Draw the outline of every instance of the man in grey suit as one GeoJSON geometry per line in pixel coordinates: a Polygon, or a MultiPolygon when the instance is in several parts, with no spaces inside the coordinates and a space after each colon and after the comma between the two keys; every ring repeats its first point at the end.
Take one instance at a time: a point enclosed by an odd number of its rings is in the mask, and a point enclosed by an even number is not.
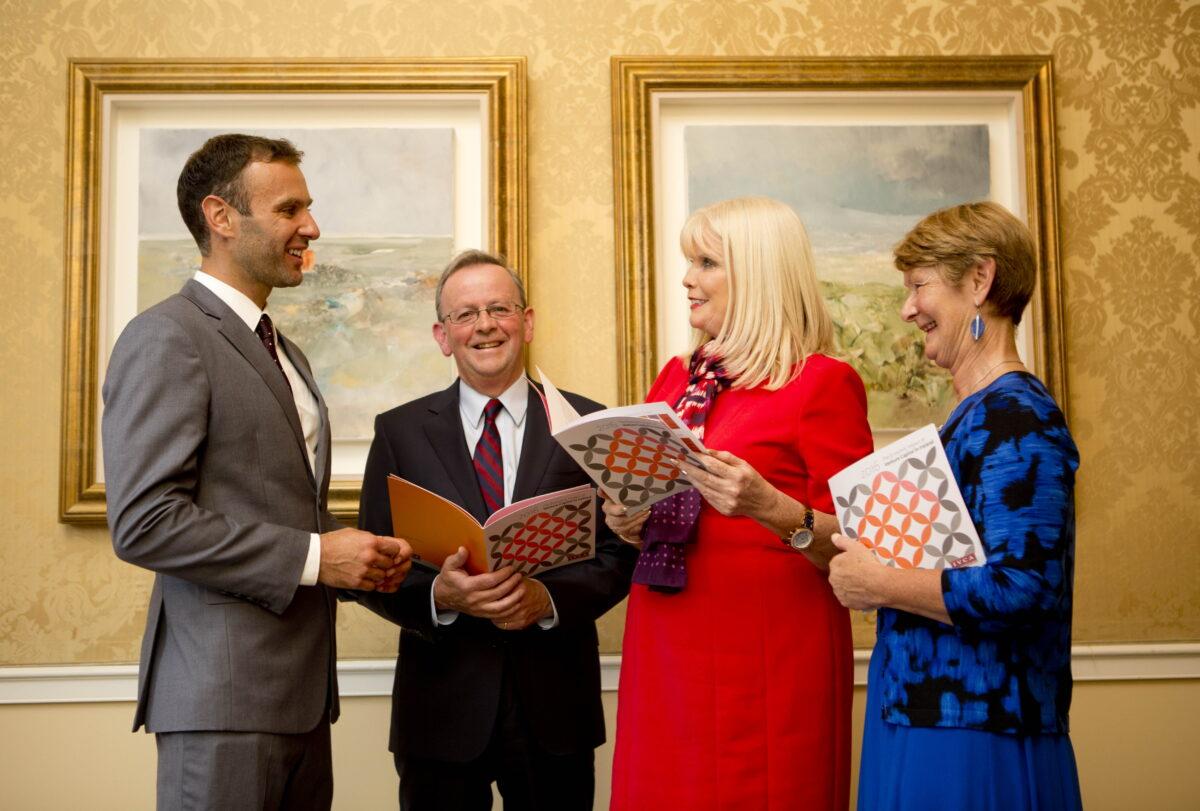
{"type": "Polygon", "coordinates": [[[179,292],[133,319],[115,344],[104,384],[103,440],[109,523],[118,557],[156,572],[141,654],[135,726],[157,734],[159,808],[329,808],[333,796],[329,725],[338,717],[334,626],[337,588],[393,592],[408,572],[410,550],[405,542],[338,525],[327,509],[331,438],[327,411],[304,354],[273,327],[265,309],[271,289],[301,284],[305,250],[319,235],[297,149],[286,141],[234,134],[213,137],[187,160],[177,186],[179,209],[202,254],[200,271],[179,292]]]}

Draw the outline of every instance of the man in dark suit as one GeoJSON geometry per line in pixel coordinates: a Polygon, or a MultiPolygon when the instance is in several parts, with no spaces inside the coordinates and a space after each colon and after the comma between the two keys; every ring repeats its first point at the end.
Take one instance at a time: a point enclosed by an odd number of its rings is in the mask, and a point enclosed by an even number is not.
{"type": "Polygon", "coordinates": [[[156,572],[141,654],[135,726],[157,734],[159,808],[330,808],[332,793],[329,724],[338,717],[333,588],[395,590],[410,564],[407,543],[338,525],[327,510],[331,438],[327,410],[303,353],[273,327],[265,309],[271,289],[300,284],[304,251],[319,235],[297,150],[287,141],[232,134],[214,137],[188,159],[177,184],[180,211],[202,253],[201,269],[180,291],[132,320],[115,345],[104,384],[103,440],[109,523],[118,557],[156,572]]]}
{"type": "MultiPolygon", "coordinates": [[[[604,741],[595,620],[627,594],[636,553],[602,526],[595,560],[563,567],[529,579],[507,568],[471,577],[464,571],[465,549],[448,559],[439,573],[417,566],[394,595],[359,595],[368,607],[402,626],[395,684],[390,744],[400,779],[400,806],[405,810],[491,808],[491,782],[496,781],[508,809],[591,810],[594,792],[593,749],[604,741]]],[[[590,482],[586,475],[551,437],[540,396],[523,372],[523,349],[533,336],[534,316],[519,278],[498,257],[470,250],[453,259],[438,282],[434,336],[445,355],[454,357],[460,379],[448,388],[378,415],[363,484],[359,526],[371,532],[388,532],[391,526],[386,477],[394,473],[464,507],[481,521],[503,504],[590,482]]],[[[601,405],[569,393],[571,403],[581,414],[600,409],[601,405]]]]}

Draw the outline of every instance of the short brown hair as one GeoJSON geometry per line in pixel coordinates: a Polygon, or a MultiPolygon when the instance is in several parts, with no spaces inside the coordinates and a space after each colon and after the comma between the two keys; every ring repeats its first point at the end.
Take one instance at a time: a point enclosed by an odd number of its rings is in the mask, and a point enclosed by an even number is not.
{"type": "Polygon", "coordinates": [[[504,268],[512,279],[516,287],[521,308],[527,307],[526,295],[524,283],[514,269],[509,266],[505,257],[498,254],[492,254],[476,249],[469,249],[461,252],[451,259],[449,263],[442,272],[437,284],[435,295],[435,304],[436,314],[439,320],[443,317],[441,302],[444,285],[450,276],[464,268],[480,265],[496,265],[504,268]]]}
{"type": "Polygon", "coordinates": [[[209,139],[196,151],[190,155],[182,170],[177,183],[177,202],[182,217],[203,255],[208,256],[210,249],[210,235],[201,204],[207,196],[214,195],[226,201],[242,215],[250,215],[250,204],[240,175],[251,161],[271,162],[278,160],[294,165],[299,164],[303,154],[290,141],[236,133],[216,135],[209,139]]]}
{"type": "Polygon", "coordinates": [[[1032,237],[1026,225],[1001,206],[988,200],[944,208],[925,217],[912,229],[894,249],[894,263],[899,270],[906,271],[921,267],[936,267],[950,284],[959,285],[966,273],[986,258],[994,258],[995,276],[987,300],[991,302],[997,313],[1019,324],[1024,309],[1032,295],[1036,281],[1037,262],[1032,237]]]}

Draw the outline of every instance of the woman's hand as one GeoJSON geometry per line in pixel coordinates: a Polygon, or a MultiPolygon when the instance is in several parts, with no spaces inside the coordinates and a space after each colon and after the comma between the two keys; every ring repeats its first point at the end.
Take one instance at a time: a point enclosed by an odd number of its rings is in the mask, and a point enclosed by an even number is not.
{"type": "Polygon", "coordinates": [[[611,500],[607,494],[601,491],[601,505],[607,526],[623,541],[639,548],[643,545],[639,533],[650,514],[649,508],[630,515],[625,507],[616,502],[611,500]]]}
{"type": "Polygon", "coordinates": [[[871,551],[861,543],[835,532],[830,540],[841,551],[829,562],[829,581],[838,600],[847,608],[866,611],[885,607],[898,609],[950,625],[954,625],[945,605],[941,584],[941,571],[925,569],[896,569],[879,562],[871,551]]]}
{"type": "Polygon", "coordinates": [[[840,552],[831,559],[829,565],[829,582],[837,598],[845,608],[868,611],[886,605],[885,584],[888,573],[887,567],[878,561],[870,550],[860,542],[835,532],[830,539],[840,552]]]}
{"type": "Polygon", "coordinates": [[[679,464],[680,469],[708,503],[721,514],[728,516],[742,515],[757,519],[769,515],[776,507],[780,492],[760,475],[749,463],[726,451],[709,450],[707,454],[699,456],[703,469],[682,460],[679,464]]]}

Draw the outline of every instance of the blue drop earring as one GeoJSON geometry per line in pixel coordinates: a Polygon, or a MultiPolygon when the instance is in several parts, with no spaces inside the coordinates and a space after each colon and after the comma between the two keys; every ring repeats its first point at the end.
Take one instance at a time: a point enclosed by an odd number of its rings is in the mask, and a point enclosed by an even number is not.
{"type": "Polygon", "coordinates": [[[976,313],[970,322],[970,333],[974,341],[979,342],[985,331],[985,324],[978,307],[976,313]]]}

